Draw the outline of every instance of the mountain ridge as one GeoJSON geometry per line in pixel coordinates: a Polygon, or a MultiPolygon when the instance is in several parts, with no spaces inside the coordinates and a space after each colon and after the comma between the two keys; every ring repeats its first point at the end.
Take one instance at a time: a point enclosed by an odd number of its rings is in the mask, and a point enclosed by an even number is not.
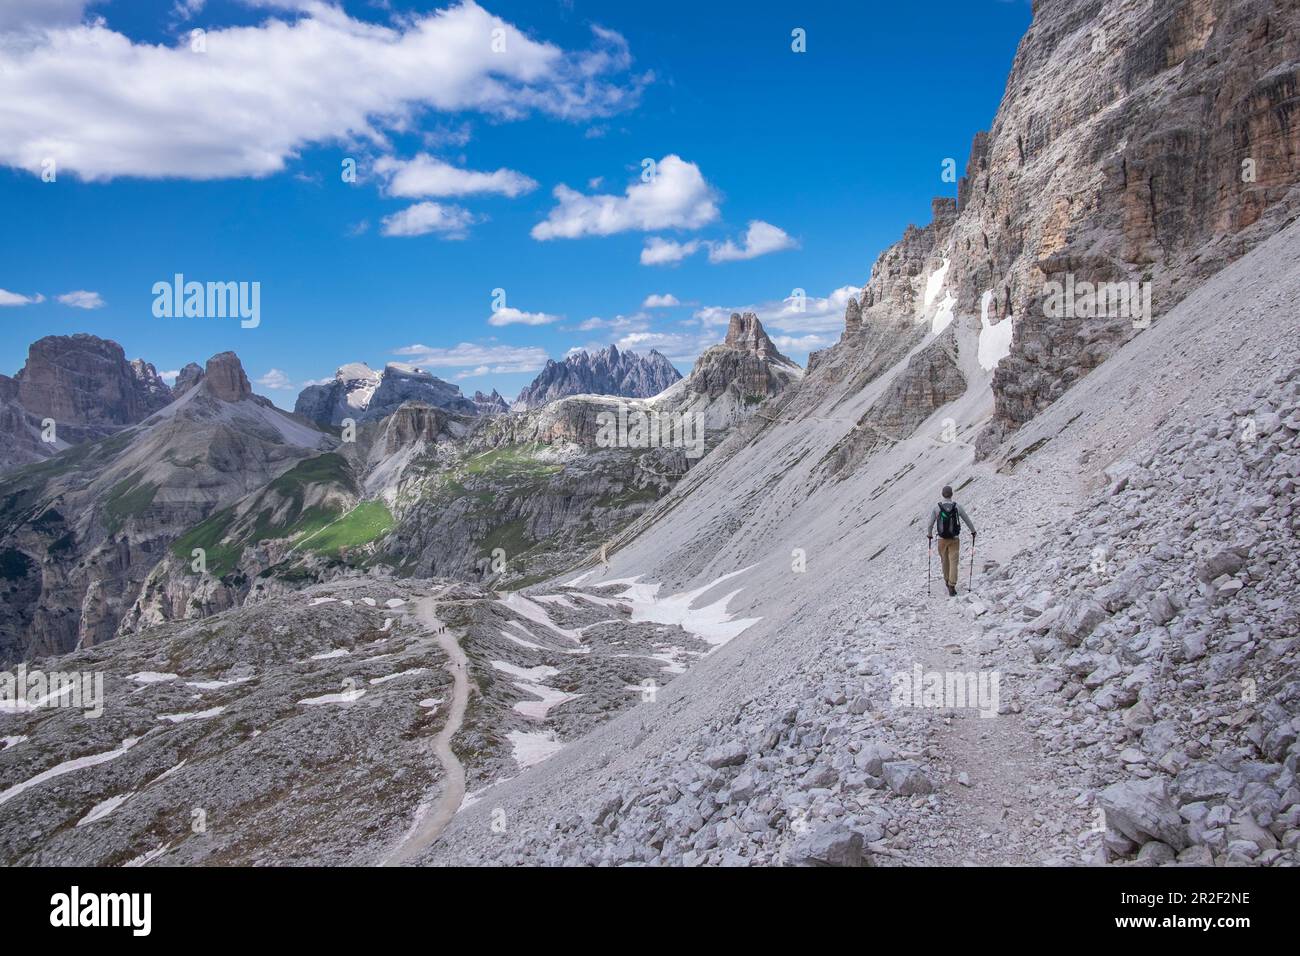
{"type": "Polygon", "coordinates": [[[645,357],[631,351],[620,351],[614,343],[593,353],[583,349],[569,355],[561,363],[551,359],[530,385],[522,389],[512,406],[516,410],[532,409],[564,397],[583,394],[606,395],[630,398],[650,398],[683,378],[668,359],[653,348],[645,357]]]}

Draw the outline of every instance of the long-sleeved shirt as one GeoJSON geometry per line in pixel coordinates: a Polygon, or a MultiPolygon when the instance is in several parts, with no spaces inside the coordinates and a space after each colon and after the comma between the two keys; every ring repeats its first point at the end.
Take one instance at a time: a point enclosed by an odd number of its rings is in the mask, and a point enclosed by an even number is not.
{"type": "MultiPolygon", "coordinates": [[[[940,509],[937,503],[932,511],[930,521],[927,530],[927,536],[931,537],[940,515],[940,509]]],[[[959,517],[966,525],[972,534],[975,534],[976,530],[973,524],[962,507],[958,504],[956,506],[959,517]]]]}

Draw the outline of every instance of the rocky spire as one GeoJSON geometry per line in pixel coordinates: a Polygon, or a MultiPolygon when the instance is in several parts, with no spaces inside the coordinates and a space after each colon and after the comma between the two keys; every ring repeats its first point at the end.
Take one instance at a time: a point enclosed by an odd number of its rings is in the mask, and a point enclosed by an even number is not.
{"type": "Polygon", "coordinates": [[[190,390],[200,382],[204,374],[203,368],[196,363],[192,362],[185,365],[178,373],[172,391],[174,398],[178,398],[190,390]]]}
{"type": "Polygon", "coordinates": [[[846,308],[845,319],[845,334],[852,334],[861,331],[862,325],[862,310],[857,298],[850,298],[846,308]]]}
{"type": "Polygon", "coordinates": [[[213,356],[208,360],[204,374],[203,381],[210,394],[223,401],[234,402],[249,398],[252,394],[251,386],[245,374],[240,361],[234,352],[226,351],[213,356]]]}
{"type": "Polygon", "coordinates": [[[724,345],[745,351],[754,353],[761,361],[776,361],[788,364],[795,364],[780,352],[767,334],[755,313],[749,312],[743,314],[739,313],[732,313],[724,345]]]}

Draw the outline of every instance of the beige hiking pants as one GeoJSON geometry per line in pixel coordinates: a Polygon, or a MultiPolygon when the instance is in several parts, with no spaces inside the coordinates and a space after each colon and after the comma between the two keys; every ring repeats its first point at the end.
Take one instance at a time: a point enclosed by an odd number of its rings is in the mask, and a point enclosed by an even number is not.
{"type": "Polygon", "coordinates": [[[958,582],[959,550],[959,538],[938,538],[938,551],[945,583],[950,587],[956,587],[958,582]]]}

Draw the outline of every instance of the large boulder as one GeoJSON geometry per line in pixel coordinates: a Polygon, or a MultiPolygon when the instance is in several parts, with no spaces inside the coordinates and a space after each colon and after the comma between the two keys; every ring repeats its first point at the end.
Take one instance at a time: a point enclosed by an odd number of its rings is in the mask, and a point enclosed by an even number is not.
{"type": "Polygon", "coordinates": [[[863,853],[863,837],[840,822],[828,822],[799,835],[784,858],[787,863],[796,866],[829,867],[847,867],[870,866],[870,858],[863,853]]]}
{"type": "Polygon", "coordinates": [[[1190,843],[1184,824],[1163,780],[1153,778],[1117,783],[1103,790],[1098,797],[1107,825],[1138,845],[1157,840],[1177,850],[1185,849],[1190,843]]]}

